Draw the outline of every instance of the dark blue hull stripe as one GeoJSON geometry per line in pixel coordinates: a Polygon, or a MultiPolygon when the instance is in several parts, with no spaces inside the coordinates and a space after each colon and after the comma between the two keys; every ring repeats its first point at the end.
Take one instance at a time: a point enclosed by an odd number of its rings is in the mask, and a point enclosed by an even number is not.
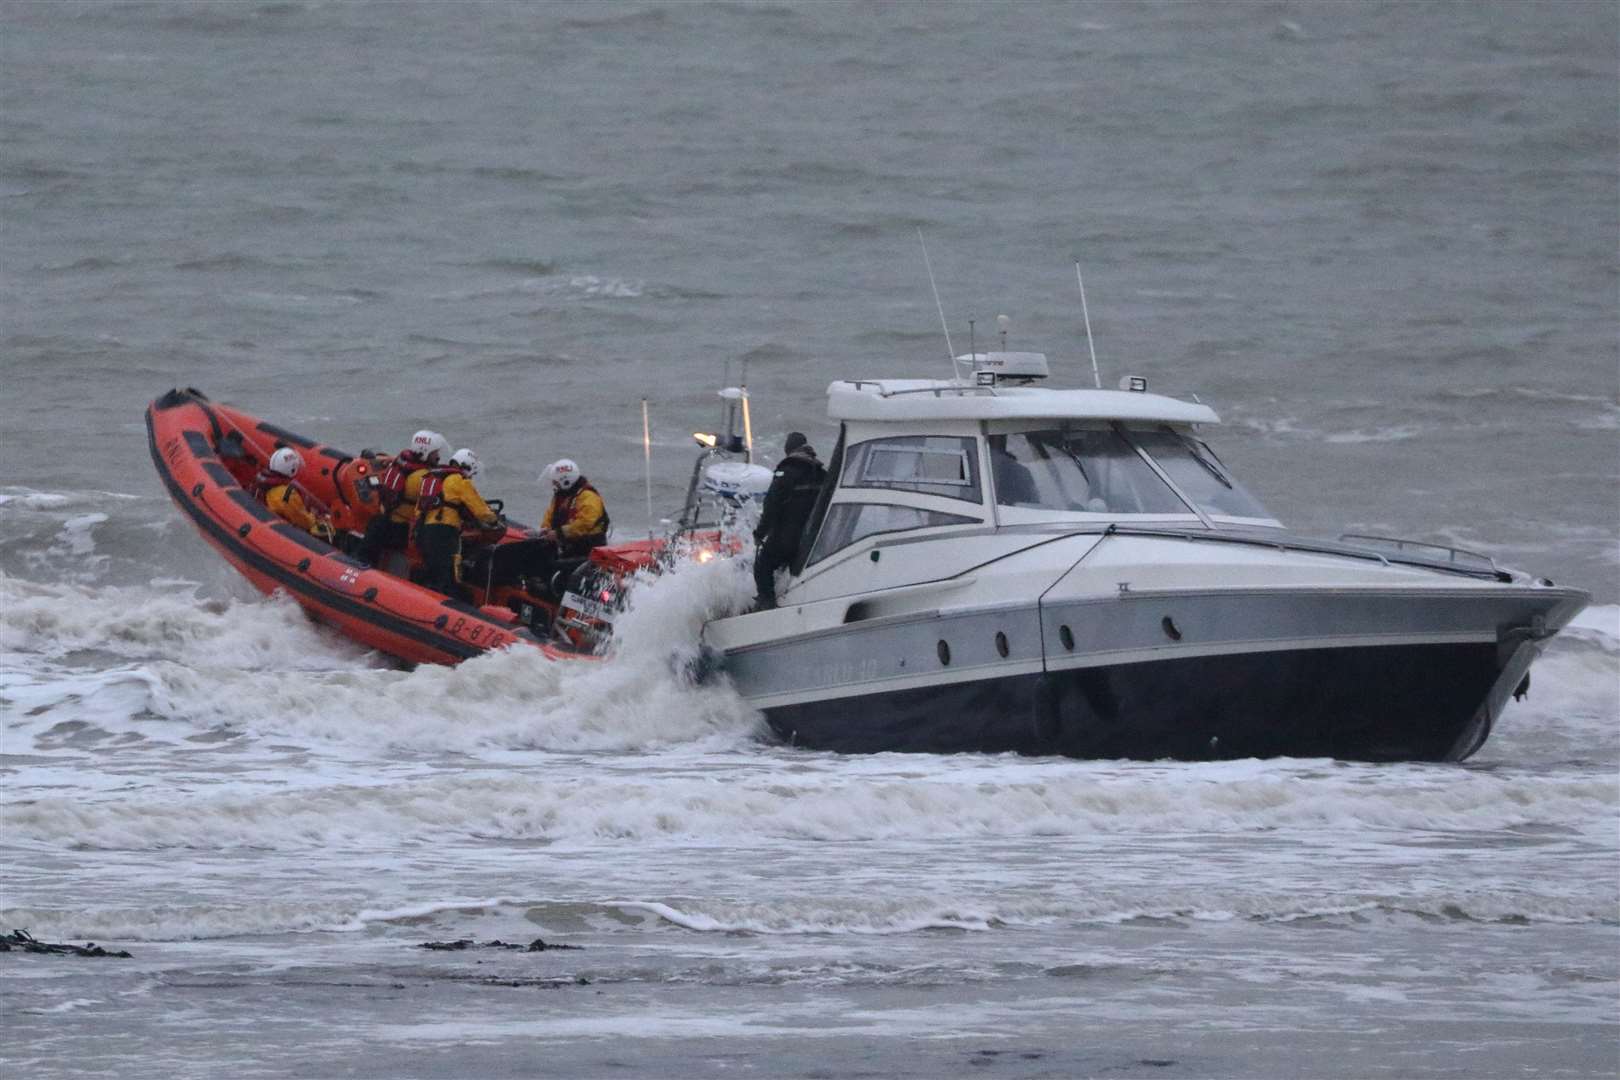
{"type": "Polygon", "coordinates": [[[844,752],[1012,752],[1073,757],[1200,760],[1287,756],[1379,761],[1439,761],[1465,758],[1482,743],[1481,704],[1498,673],[1496,646],[1482,643],[1320,649],[1188,658],[1009,676],[775,707],[764,710],[774,732],[798,746],[844,752]]]}

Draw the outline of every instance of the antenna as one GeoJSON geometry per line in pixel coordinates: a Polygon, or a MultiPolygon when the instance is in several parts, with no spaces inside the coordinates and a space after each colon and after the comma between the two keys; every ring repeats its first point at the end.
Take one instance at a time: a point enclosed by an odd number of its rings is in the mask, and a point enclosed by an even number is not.
{"type": "Polygon", "coordinates": [[[653,516],[652,493],[650,425],[648,400],[644,396],[641,400],[641,409],[643,425],[644,471],[647,516],[649,537],[653,536],[653,516]]]}
{"type": "Polygon", "coordinates": [[[947,346],[948,355],[953,367],[953,374],[958,378],[962,377],[949,336],[948,326],[931,266],[921,228],[919,227],[917,231],[931,288],[941,320],[943,330],[947,346]]]}
{"type": "Polygon", "coordinates": [[[1081,300],[1088,347],[1093,368],[1096,388],[1101,389],[1101,382],[1089,319],[1089,314],[1081,274],[1080,263],[1076,259],[1075,266],[1081,300]]]}
{"type": "MultiPolygon", "coordinates": [[[[729,428],[735,406],[727,400],[723,391],[721,395],[722,403],[720,424],[729,428]]],[[[727,359],[724,363],[724,378],[723,387],[730,387],[732,383],[730,378],[731,366],[731,361],[727,359]]]]}
{"type": "Polygon", "coordinates": [[[741,362],[741,379],[740,386],[742,393],[741,403],[745,444],[745,462],[752,463],[753,440],[752,432],[749,394],[747,384],[747,374],[748,360],[745,355],[741,362]]]}

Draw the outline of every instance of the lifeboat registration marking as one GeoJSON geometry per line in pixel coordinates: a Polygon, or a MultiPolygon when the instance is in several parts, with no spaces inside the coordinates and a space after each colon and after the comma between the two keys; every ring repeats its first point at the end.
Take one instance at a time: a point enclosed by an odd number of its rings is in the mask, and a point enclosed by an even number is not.
{"type": "Polygon", "coordinates": [[[485,623],[470,620],[465,617],[458,617],[445,628],[447,632],[472,644],[488,649],[496,649],[512,643],[515,638],[485,623]]]}

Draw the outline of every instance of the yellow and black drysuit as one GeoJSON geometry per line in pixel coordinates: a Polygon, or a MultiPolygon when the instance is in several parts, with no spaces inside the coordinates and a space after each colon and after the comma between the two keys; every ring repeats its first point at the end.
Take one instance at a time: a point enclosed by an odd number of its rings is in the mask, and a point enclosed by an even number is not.
{"type": "Polygon", "coordinates": [[[322,503],[287,477],[265,471],[255,479],[255,486],[262,495],[267,508],[284,520],[330,543],[333,539],[328,510],[322,503]]]}
{"type": "Polygon", "coordinates": [[[582,477],[570,490],[556,492],[543,516],[542,527],[553,531],[557,537],[558,554],[564,558],[575,558],[587,555],[590,550],[605,543],[610,522],[601,495],[582,477]]]}
{"type": "MultiPolygon", "coordinates": [[[[530,541],[511,546],[511,559],[519,561],[531,591],[552,592],[559,596],[566,590],[566,582],[554,580],[559,561],[586,558],[592,549],[605,543],[610,521],[599,493],[582,476],[571,489],[556,492],[543,514],[542,527],[553,534],[552,538],[530,541]]],[[[499,577],[502,572],[498,567],[496,573],[499,577]]]]}
{"type": "Polygon", "coordinates": [[[485,502],[463,470],[452,466],[426,470],[418,488],[416,500],[416,542],[424,563],[427,586],[454,598],[469,600],[468,592],[460,585],[461,535],[463,525],[474,522],[485,529],[496,527],[500,519],[485,502]]]}

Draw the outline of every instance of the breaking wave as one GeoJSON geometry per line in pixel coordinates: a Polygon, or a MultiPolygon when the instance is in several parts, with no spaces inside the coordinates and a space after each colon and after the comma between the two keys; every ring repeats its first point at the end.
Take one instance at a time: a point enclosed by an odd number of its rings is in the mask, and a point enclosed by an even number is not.
{"type": "Polygon", "coordinates": [[[247,934],[388,932],[419,939],[443,932],[466,933],[469,922],[491,926],[491,934],[683,931],[719,935],[798,936],[836,934],[887,936],[942,930],[987,932],[1081,924],[1170,926],[1241,921],[1277,925],[1349,926],[1417,920],[1424,923],[1527,925],[1533,923],[1612,926],[1616,922],[1608,896],[1598,891],[1552,896],[1514,888],[1464,894],[1415,882],[1368,883],[1353,889],[1224,886],[1204,879],[1179,885],[1155,882],[1109,883],[1058,892],[1021,888],[996,897],[969,886],[941,895],[899,888],[877,896],[856,892],[749,900],[657,894],[566,899],[541,895],[467,895],[381,907],[351,898],[333,897],[244,904],[229,900],[184,904],[110,906],[90,911],[46,906],[0,908],[0,920],[50,936],[126,942],[226,938],[247,934]]]}
{"type": "Polygon", "coordinates": [[[66,722],[121,733],[138,719],[143,737],[154,738],[153,718],[187,725],[175,738],[200,730],[349,744],[366,750],[473,751],[482,748],[572,751],[628,751],[714,738],[730,744],[754,736],[759,719],[723,682],[695,687],[685,673],[697,654],[698,628],[716,606],[734,604],[745,577],[735,564],[692,565],[643,586],[622,621],[616,655],[605,661],[551,661],[530,647],[516,647],[450,667],[425,666],[409,671],[310,621],[289,598],[199,600],[191,583],[177,582],[169,589],[41,585],[0,576],[0,695],[26,719],[7,724],[12,738],[38,736],[66,722]],[[123,662],[82,672],[66,663],[88,652],[123,662]]]}
{"type": "MultiPolygon", "coordinates": [[[[5,808],[5,830],[13,843],[95,850],[368,848],[381,841],[469,838],[590,846],[663,842],[736,845],[782,841],[874,841],[1153,834],[1166,837],[1275,830],[1514,830],[1554,828],[1595,841],[1607,838],[1620,797],[1612,778],[1598,775],[1551,778],[1535,774],[1446,768],[1401,768],[1247,762],[1159,767],[1034,762],[1008,766],[989,779],[972,764],[945,760],[926,777],[785,771],[731,776],[723,783],[706,774],[630,778],[610,772],[544,767],[359,783],[124,796],[98,805],[79,797],[41,797],[5,808]]],[[[718,732],[737,716],[722,712],[695,715],[688,737],[718,732]]],[[[668,739],[667,727],[655,733],[629,721],[643,740],[668,739]]],[[[576,716],[571,726],[588,731],[594,726],[576,716]]]]}

